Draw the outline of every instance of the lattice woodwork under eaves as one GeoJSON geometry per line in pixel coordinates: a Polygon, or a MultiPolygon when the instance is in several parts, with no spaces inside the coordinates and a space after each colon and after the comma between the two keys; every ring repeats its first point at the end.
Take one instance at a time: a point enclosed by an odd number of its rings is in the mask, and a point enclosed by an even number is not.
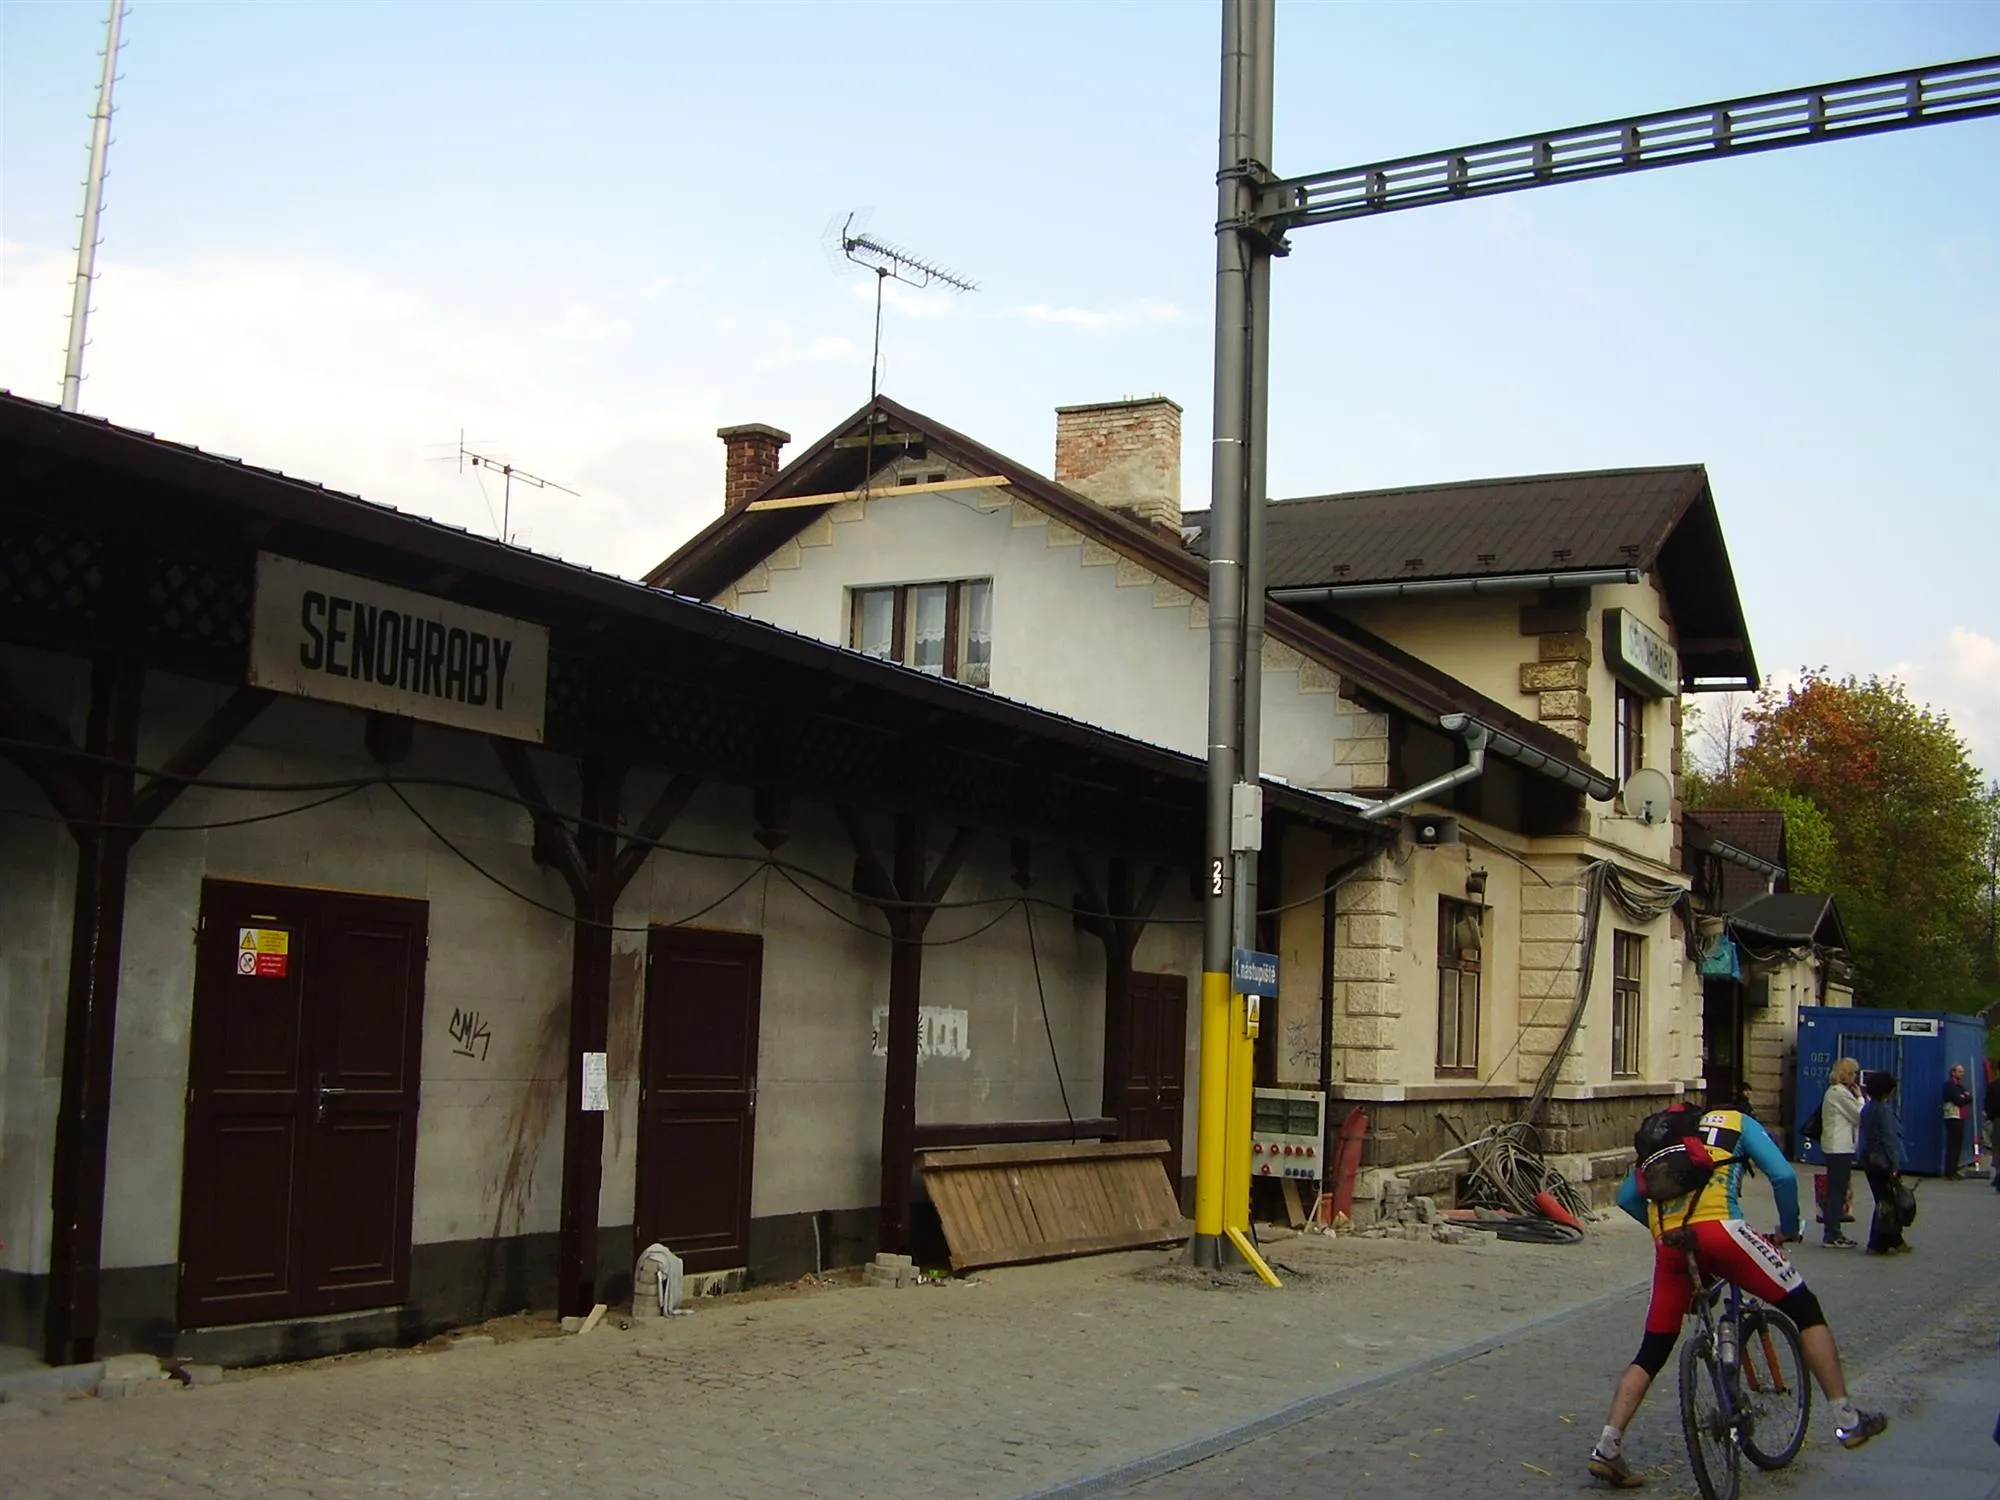
{"type": "Polygon", "coordinates": [[[44,527],[32,524],[12,526],[0,533],[0,616],[11,619],[27,634],[38,639],[66,637],[87,642],[94,634],[104,583],[101,544],[94,541],[53,535],[44,527]]]}

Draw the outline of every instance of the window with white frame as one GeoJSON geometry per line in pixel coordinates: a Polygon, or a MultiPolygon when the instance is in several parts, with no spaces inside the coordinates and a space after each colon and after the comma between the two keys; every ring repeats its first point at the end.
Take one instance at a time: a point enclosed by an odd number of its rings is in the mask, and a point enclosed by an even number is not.
{"type": "Polygon", "coordinates": [[[1645,939],[1640,934],[1616,931],[1613,936],[1612,1015],[1612,1073],[1614,1077],[1638,1077],[1641,1072],[1641,1040],[1643,1032],[1643,982],[1645,939]]]}
{"type": "Polygon", "coordinates": [[[1481,1010],[1481,964],[1483,908],[1475,904],[1441,897],[1439,907],[1437,1074],[1444,1075],[1475,1075],[1478,1069],[1481,1010]]]}
{"type": "Polygon", "coordinates": [[[980,687],[991,687],[991,579],[970,579],[851,589],[849,645],[860,652],[980,687]]]}

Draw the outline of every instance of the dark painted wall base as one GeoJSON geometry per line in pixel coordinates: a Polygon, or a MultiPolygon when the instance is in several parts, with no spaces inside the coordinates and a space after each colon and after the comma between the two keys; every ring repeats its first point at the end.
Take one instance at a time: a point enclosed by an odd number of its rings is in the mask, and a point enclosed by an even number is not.
{"type": "MultiPolygon", "coordinates": [[[[100,1277],[101,1316],[98,1355],[143,1351],[235,1367],[308,1359],[365,1348],[413,1344],[447,1329],[514,1312],[555,1307],[559,1237],[551,1232],[498,1239],[414,1245],[410,1300],[402,1306],[336,1316],[194,1330],[176,1327],[177,1270],[173,1265],[108,1269],[100,1277]]],[[[877,1212],[873,1207],[753,1219],[748,1246],[750,1282],[790,1281],[816,1270],[865,1263],[874,1253],[877,1212]]],[[[47,1277],[0,1270],[0,1343],[41,1349],[47,1277]]],[[[598,1298],[616,1308],[630,1302],[635,1248],[631,1225],[601,1227],[598,1248],[598,1298]]]]}

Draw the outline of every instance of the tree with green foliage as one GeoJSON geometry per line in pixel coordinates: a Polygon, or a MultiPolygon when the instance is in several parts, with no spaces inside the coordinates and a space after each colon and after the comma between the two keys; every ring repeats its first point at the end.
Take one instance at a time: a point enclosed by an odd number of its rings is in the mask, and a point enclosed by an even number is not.
{"type": "Polygon", "coordinates": [[[1797,888],[1827,888],[1838,900],[1853,946],[1861,1002],[1900,1008],[1972,1008],[1982,1002],[1993,964],[1985,933],[1995,806],[1947,716],[1913,702],[1894,679],[1832,677],[1822,667],[1782,692],[1768,687],[1745,715],[1750,736],[1723,775],[1695,778],[1690,804],[1783,807],[1797,888]]]}

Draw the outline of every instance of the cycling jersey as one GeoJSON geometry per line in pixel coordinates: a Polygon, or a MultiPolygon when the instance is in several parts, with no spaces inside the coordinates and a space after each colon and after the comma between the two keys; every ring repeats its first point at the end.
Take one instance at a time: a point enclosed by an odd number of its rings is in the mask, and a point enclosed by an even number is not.
{"type": "Polygon", "coordinates": [[[1636,1171],[1629,1175],[1619,1191],[1618,1206],[1651,1230],[1655,1237],[1679,1226],[1742,1220],[1741,1187],[1746,1158],[1769,1178],[1777,1203],[1781,1232],[1787,1236],[1797,1235],[1800,1221],[1796,1173],[1760,1122],[1738,1110],[1718,1109],[1703,1114],[1694,1132],[1717,1157],[1737,1158],[1715,1171],[1698,1191],[1660,1203],[1649,1203],[1639,1189],[1636,1171]]]}

